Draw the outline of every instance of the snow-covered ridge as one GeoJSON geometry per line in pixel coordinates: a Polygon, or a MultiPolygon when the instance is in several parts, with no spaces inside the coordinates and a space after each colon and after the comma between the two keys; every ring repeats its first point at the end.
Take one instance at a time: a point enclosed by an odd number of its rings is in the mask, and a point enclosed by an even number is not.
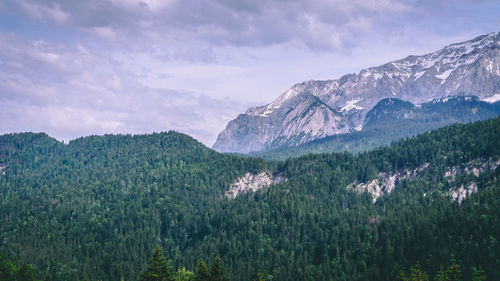
{"type": "Polygon", "coordinates": [[[263,188],[286,181],[286,178],[280,175],[271,175],[266,172],[262,172],[258,174],[245,173],[245,175],[239,178],[231,185],[229,190],[225,194],[226,197],[232,199],[236,198],[239,195],[250,191],[254,192],[263,188]]]}
{"type": "Polygon", "coordinates": [[[347,74],[335,80],[312,80],[296,84],[282,94],[275,100],[267,105],[251,108],[242,116],[230,122],[224,131],[220,133],[213,148],[222,152],[233,152],[246,153],[279,146],[293,146],[327,136],[356,131],[363,127],[367,113],[383,99],[394,98],[409,102],[417,106],[435,99],[455,96],[474,95],[481,100],[493,103],[500,100],[500,32],[480,36],[469,41],[450,45],[438,51],[420,56],[409,56],[405,58],[362,70],[357,74],[347,74]],[[310,97],[314,97],[327,106],[320,106],[310,97]],[[310,111],[318,111],[317,115],[310,111]]]}
{"type": "Polygon", "coordinates": [[[347,112],[353,110],[353,109],[360,110],[364,109],[363,107],[356,105],[359,102],[363,100],[363,98],[359,98],[357,99],[351,100],[347,102],[342,106],[341,105],[340,111],[345,112],[347,112]]]}

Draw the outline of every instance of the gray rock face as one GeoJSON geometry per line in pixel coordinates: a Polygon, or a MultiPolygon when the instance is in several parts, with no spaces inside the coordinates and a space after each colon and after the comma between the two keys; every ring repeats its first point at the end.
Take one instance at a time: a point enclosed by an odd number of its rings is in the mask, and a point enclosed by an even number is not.
{"type": "Polygon", "coordinates": [[[382,99],[395,98],[417,105],[436,99],[451,96],[476,96],[481,100],[492,102],[500,100],[500,32],[481,36],[469,41],[448,46],[434,53],[421,56],[411,56],[379,66],[362,70],[357,74],[348,74],[336,80],[320,81],[309,81],[294,85],[270,104],[249,109],[228,124],[225,130],[220,133],[213,148],[222,152],[235,152],[246,153],[282,145],[293,146],[326,136],[362,130],[366,114],[382,99]]]}
{"type": "Polygon", "coordinates": [[[262,172],[258,174],[254,174],[248,173],[243,176],[230,186],[230,189],[226,192],[225,196],[228,198],[233,199],[239,195],[250,191],[254,192],[263,188],[268,187],[275,184],[278,184],[287,180],[286,178],[280,175],[271,175],[266,172],[262,172]]]}

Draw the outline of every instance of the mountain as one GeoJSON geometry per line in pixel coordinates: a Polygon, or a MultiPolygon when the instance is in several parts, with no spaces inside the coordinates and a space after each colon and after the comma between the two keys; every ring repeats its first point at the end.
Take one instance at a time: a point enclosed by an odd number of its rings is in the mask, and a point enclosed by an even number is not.
{"type": "MultiPolygon", "coordinates": [[[[274,161],[217,153],[188,136],[174,132],[145,135],[112,135],[85,137],[63,144],[44,134],[23,133],[0,136],[0,251],[13,260],[34,265],[43,279],[60,281],[73,280],[136,280],[155,246],[162,245],[172,267],[194,270],[199,260],[213,260],[216,255],[221,257],[226,274],[233,280],[253,280],[260,271],[267,280],[395,280],[399,271],[417,263],[433,276],[453,253],[463,268],[464,280],[472,280],[471,268],[481,266],[487,273],[489,280],[500,280],[500,272],[497,258],[500,246],[500,118],[463,125],[455,125],[396,142],[390,146],[355,155],[347,153],[313,154],[284,161],[274,161]]],[[[412,108],[407,104],[389,100],[380,104],[381,109],[397,105],[402,113],[412,108]]]]}
{"type": "Polygon", "coordinates": [[[435,99],[427,103],[417,105],[394,98],[383,99],[371,110],[367,113],[363,126],[363,130],[345,134],[330,136],[292,147],[284,146],[248,153],[252,155],[268,159],[282,160],[311,153],[323,153],[347,151],[357,153],[365,151],[381,146],[388,145],[392,142],[402,138],[413,136],[455,123],[467,123],[494,118],[500,115],[500,102],[491,103],[483,101],[473,96],[465,96],[461,97],[450,97],[439,99],[435,99]]]}
{"type": "Polygon", "coordinates": [[[219,135],[213,149],[223,152],[235,152],[244,153],[283,146],[294,146],[328,136],[364,130],[365,116],[383,99],[393,98],[419,105],[436,99],[454,96],[477,96],[481,101],[492,102],[500,100],[500,32],[480,36],[470,41],[450,45],[436,52],[420,56],[409,56],[403,59],[390,62],[380,66],[362,70],[357,74],[348,74],[336,80],[318,81],[309,81],[294,85],[274,101],[268,105],[251,108],[230,122],[219,135]],[[313,97],[318,98],[313,103],[313,97]],[[321,102],[321,106],[316,105],[321,102]]]}
{"type": "Polygon", "coordinates": [[[304,93],[284,100],[275,102],[272,106],[275,110],[271,111],[257,111],[257,109],[249,109],[246,114],[242,114],[228,124],[226,130],[220,133],[215,147],[222,142],[226,143],[226,147],[223,151],[239,152],[242,148],[244,152],[260,150],[266,148],[265,144],[269,142],[278,144],[284,142],[296,144],[304,143],[313,137],[324,137],[335,134],[348,132],[350,126],[344,122],[341,115],[314,95],[308,93],[304,93]],[[262,130],[271,133],[269,134],[262,134],[262,130]],[[234,137],[238,139],[238,142],[233,142],[234,137]]]}

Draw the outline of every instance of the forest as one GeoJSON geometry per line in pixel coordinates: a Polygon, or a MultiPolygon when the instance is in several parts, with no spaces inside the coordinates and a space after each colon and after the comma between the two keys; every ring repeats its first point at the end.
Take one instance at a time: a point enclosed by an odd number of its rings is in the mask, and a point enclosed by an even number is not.
{"type": "Polygon", "coordinates": [[[430,280],[449,273],[459,264],[460,273],[456,280],[500,280],[500,167],[486,169],[480,173],[467,173],[470,163],[497,162],[500,154],[500,118],[463,125],[458,124],[395,142],[373,150],[356,154],[342,153],[309,154],[298,158],[276,161],[217,153],[186,135],[174,132],[139,135],[111,135],[84,137],[64,144],[42,133],[7,134],[0,137],[0,233],[1,271],[8,267],[11,280],[161,280],[146,278],[155,257],[174,277],[183,273],[196,279],[202,261],[212,261],[206,267],[207,272],[224,272],[218,278],[236,280],[405,280],[424,275],[430,280]],[[360,193],[346,187],[353,182],[369,182],[384,173],[413,169],[426,166],[416,177],[398,182],[395,189],[374,200],[369,192],[360,193]],[[223,196],[232,183],[246,173],[257,173],[262,171],[283,175],[287,181],[231,199],[223,196]],[[461,202],[452,199],[451,192],[472,184],[478,188],[461,202]],[[446,171],[458,171],[452,181],[446,171]]]}

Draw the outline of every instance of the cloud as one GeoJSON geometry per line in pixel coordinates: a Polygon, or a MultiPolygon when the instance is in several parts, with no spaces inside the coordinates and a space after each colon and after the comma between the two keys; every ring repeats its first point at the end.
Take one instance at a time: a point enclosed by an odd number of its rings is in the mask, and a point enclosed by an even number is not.
{"type": "Polygon", "coordinates": [[[5,0],[0,2],[0,133],[15,131],[44,131],[61,139],[69,139],[83,135],[109,133],[139,133],[175,129],[192,135],[209,145],[228,121],[252,105],[271,101],[294,83],[310,79],[330,79],[411,54],[421,54],[432,51],[451,43],[469,39],[497,29],[500,25],[498,0],[461,0],[457,1],[405,0],[167,0],[98,0],[76,1],[52,0],[5,0]]]}
{"type": "Polygon", "coordinates": [[[43,131],[57,138],[67,140],[83,135],[113,133],[143,133],[157,131],[175,130],[189,134],[208,145],[215,141],[216,133],[223,129],[226,123],[238,113],[244,110],[247,105],[224,99],[219,100],[197,93],[175,90],[152,88],[140,82],[140,76],[126,69],[118,61],[93,53],[81,45],[68,48],[44,42],[25,40],[12,35],[0,35],[0,108],[0,133],[16,131],[43,131]]]}
{"type": "Polygon", "coordinates": [[[68,14],[61,10],[61,6],[57,3],[49,3],[51,4],[41,6],[34,3],[23,1],[25,0],[20,0],[18,3],[23,9],[33,17],[38,19],[42,19],[46,18],[54,21],[58,23],[63,23],[67,21],[69,17],[68,14]]]}
{"type": "MultiPolygon", "coordinates": [[[[410,12],[411,6],[404,1],[392,0],[315,0],[269,0],[257,1],[235,0],[219,0],[203,1],[195,0],[143,1],[135,0],[119,1],[115,0],[59,1],[40,0],[35,3],[11,1],[10,7],[20,7],[22,11],[37,19],[43,18],[61,22],[110,40],[130,40],[130,38],[147,38],[149,42],[199,42],[211,45],[219,45],[265,47],[277,44],[290,44],[317,50],[342,51],[352,45],[360,32],[365,32],[388,18],[410,12]]],[[[134,40],[133,45],[141,42],[134,40]]]]}

